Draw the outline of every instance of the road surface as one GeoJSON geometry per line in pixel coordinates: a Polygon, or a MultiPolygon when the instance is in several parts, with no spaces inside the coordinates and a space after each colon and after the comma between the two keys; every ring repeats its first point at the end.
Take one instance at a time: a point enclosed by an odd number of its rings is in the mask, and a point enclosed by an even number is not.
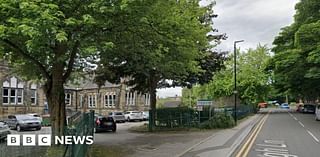
{"type": "Polygon", "coordinates": [[[235,155],[237,157],[303,157],[320,157],[320,122],[315,120],[313,114],[306,114],[291,112],[292,110],[273,109],[269,110],[265,110],[265,116],[261,119],[261,123],[258,123],[257,127],[252,131],[253,133],[248,136],[247,140],[243,142],[243,144],[235,155]]]}

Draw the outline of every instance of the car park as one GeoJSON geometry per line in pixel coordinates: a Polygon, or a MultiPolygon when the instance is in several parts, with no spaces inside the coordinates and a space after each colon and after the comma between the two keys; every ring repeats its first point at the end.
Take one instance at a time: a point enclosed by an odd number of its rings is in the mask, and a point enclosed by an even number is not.
{"type": "Polygon", "coordinates": [[[7,124],[5,123],[7,122],[1,121],[0,122],[0,140],[3,140],[7,138],[7,135],[11,133],[9,128],[7,124]]]}
{"type": "Polygon", "coordinates": [[[125,113],[125,117],[127,121],[137,121],[135,120],[142,121],[143,120],[143,116],[142,112],[138,111],[126,111],[125,113]]]}
{"type": "Polygon", "coordinates": [[[124,123],[126,121],[125,116],[123,112],[110,112],[108,115],[108,116],[113,118],[115,121],[116,122],[120,122],[124,123]]]}
{"type": "Polygon", "coordinates": [[[10,129],[14,129],[18,131],[18,132],[23,130],[32,129],[41,130],[41,124],[40,120],[36,117],[35,117],[28,115],[9,115],[8,118],[8,120],[6,121],[10,129]]]}
{"type": "Polygon", "coordinates": [[[303,107],[303,108],[302,112],[305,113],[313,113],[311,114],[315,113],[316,109],[316,105],[312,104],[305,104],[303,107]]]}
{"type": "Polygon", "coordinates": [[[116,132],[117,127],[116,123],[112,117],[105,117],[100,115],[96,115],[95,118],[95,124],[94,131],[95,133],[109,131],[116,132]]]}

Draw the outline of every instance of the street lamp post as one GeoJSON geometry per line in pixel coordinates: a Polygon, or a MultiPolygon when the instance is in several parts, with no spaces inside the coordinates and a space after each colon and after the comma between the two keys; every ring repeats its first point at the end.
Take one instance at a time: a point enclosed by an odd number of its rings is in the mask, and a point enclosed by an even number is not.
{"type": "Polygon", "coordinates": [[[236,61],[237,55],[236,50],[237,52],[237,46],[236,48],[237,43],[244,42],[244,40],[237,40],[239,41],[234,41],[234,111],[235,125],[237,125],[237,104],[236,106],[237,102],[237,84],[236,80],[237,82],[236,78],[237,74],[236,76],[236,61]]]}

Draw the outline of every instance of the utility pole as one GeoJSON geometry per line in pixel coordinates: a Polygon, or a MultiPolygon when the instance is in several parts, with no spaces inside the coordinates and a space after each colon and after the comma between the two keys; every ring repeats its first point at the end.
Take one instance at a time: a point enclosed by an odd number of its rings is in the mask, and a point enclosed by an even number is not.
{"type": "Polygon", "coordinates": [[[237,54],[236,50],[237,52],[237,46],[236,48],[237,43],[244,42],[244,40],[237,40],[239,41],[234,41],[234,111],[235,125],[237,125],[237,92],[238,94],[237,87],[237,82],[236,75],[237,77],[236,72],[237,74],[236,68],[237,54]]]}

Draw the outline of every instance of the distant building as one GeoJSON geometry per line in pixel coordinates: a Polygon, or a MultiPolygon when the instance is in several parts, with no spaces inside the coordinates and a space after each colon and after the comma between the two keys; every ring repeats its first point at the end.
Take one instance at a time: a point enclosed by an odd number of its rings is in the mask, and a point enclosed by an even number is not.
{"type": "MultiPolygon", "coordinates": [[[[124,84],[120,84],[118,85],[107,82],[99,88],[93,81],[92,77],[81,81],[78,85],[69,84],[65,86],[65,100],[67,111],[81,111],[85,112],[91,110],[95,110],[96,113],[100,113],[104,115],[111,111],[138,110],[149,110],[150,102],[150,94],[140,93],[136,91],[132,91],[129,87],[124,84]]],[[[48,113],[48,106],[44,92],[41,84],[31,81],[24,80],[10,73],[10,69],[3,60],[0,64],[0,88],[1,86],[0,95],[1,93],[0,102],[0,118],[6,117],[9,114],[14,114],[35,113],[44,114],[48,113]]]]}

